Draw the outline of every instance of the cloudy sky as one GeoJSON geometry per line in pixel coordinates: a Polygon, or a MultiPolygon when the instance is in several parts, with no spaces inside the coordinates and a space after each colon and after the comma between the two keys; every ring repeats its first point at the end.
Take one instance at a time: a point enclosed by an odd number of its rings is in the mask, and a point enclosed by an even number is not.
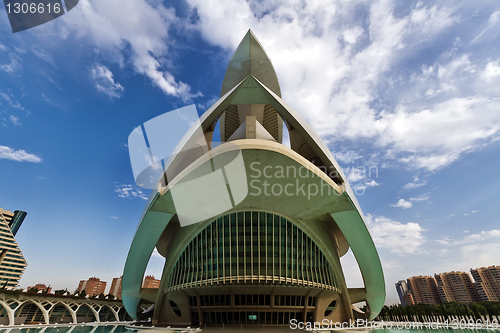
{"type": "MultiPolygon", "coordinates": [[[[38,282],[75,290],[79,280],[97,276],[109,282],[120,274],[148,192],[135,187],[126,144],[129,133],[137,126],[164,112],[195,103],[200,114],[218,98],[225,70],[232,53],[249,28],[256,34],[273,62],[278,75],[284,100],[303,116],[322,137],[341,164],[356,192],[383,263],[387,288],[387,304],[397,303],[394,282],[412,276],[500,264],[500,194],[499,185],[500,139],[500,4],[496,1],[227,1],[194,0],[165,2],[158,0],[81,0],[75,8],[58,19],[26,31],[12,34],[4,7],[0,11],[0,207],[28,211],[28,217],[16,237],[29,265],[20,283],[23,288],[38,282]]],[[[362,286],[351,257],[344,257],[350,287],[362,286]]],[[[147,271],[160,277],[161,260],[154,256],[147,271]]]]}

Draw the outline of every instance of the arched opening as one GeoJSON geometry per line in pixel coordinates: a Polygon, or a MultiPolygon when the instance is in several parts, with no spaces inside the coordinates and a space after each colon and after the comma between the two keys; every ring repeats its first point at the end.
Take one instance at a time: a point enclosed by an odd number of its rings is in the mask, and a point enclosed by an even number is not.
{"type": "Polygon", "coordinates": [[[84,304],[77,310],[76,315],[77,319],[77,323],[89,322],[93,322],[96,321],[95,315],[94,314],[91,309],[89,305],[84,304]]]}
{"type": "Polygon", "coordinates": [[[105,305],[100,309],[99,314],[99,316],[100,322],[111,322],[116,321],[116,319],[113,312],[109,306],[105,305]]]}
{"type": "Polygon", "coordinates": [[[26,301],[15,313],[15,318],[16,322],[23,322],[26,324],[38,324],[40,323],[45,324],[45,321],[43,313],[39,306],[35,303],[31,301],[26,301]]]}
{"type": "Polygon", "coordinates": [[[62,303],[57,303],[52,309],[49,314],[49,323],[69,323],[73,322],[73,319],[71,313],[68,308],[67,306],[66,306],[62,303]]]}
{"type": "Polygon", "coordinates": [[[133,320],[128,314],[123,306],[122,306],[118,312],[118,316],[120,321],[129,321],[133,320]]]}
{"type": "Polygon", "coordinates": [[[348,288],[364,288],[364,282],[359,265],[351,249],[349,248],[348,252],[340,258],[341,265],[343,268],[344,273],[346,282],[348,288]]]}
{"type": "Polygon", "coordinates": [[[9,325],[9,319],[7,311],[5,307],[0,302],[0,324],[3,325],[9,325]]]}

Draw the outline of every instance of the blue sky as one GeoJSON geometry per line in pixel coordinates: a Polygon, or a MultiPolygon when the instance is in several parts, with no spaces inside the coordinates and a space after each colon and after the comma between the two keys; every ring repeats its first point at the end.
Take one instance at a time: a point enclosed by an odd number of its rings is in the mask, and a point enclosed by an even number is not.
{"type": "MultiPolygon", "coordinates": [[[[500,9],[498,1],[330,1],[241,1],[221,2],[194,0],[173,3],[153,0],[81,0],[73,10],[52,22],[12,35],[4,8],[0,8],[0,207],[28,211],[28,216],[16,237],[29,265],[20,283],[23,288],[38,282],[73,291],[79,280],[97,276],[109,282],[120,274],[148,192],[135,187],[126,144],[129,133],[137,126],[158,115],[194,102],[201,113],[218,98],[225,70],[234,49],[250,27],[256,34],[273,62],[278,75],[284,100],[303,116],[325,140],[354,186],[385,269],[388,305],[397,302],[394,282],[412,276],[500,264],[500,197],[498,168],[500,157],[500,9]]],[[[343,259],[350,287],[362,284],[351,256],[343,259]]],[[[160,277],[162,260],[153,256],[147,272],[160,277]]]]}

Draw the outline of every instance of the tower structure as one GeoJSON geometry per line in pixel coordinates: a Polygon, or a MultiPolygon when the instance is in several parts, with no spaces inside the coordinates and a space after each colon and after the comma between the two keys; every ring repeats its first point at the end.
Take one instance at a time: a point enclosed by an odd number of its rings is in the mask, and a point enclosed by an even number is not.
{"type": "Polygon", "coordinates": [[[475,281],[475,287],[480,297],[481,301],[500,301],[500,266],[493,266],[477,268],[478,269],[471,269],[471,273],[475,281]]]}
{"type": "Polygon", "coordinates": [[[14,236],[15,236],[26,215],[26,212],[18,211],[13,212],[0,208],[0,287],[7,288],[15,288],[18,284],[27,266],[27,263],[20,249],[14,236]]]}
{"type": "Polygon", "coordinates": [[[405,280],[401,280],[396,283],[396,288],[400,301],[401,305],[404,307],[408,305],[413,305],[415,304],[413,298],[412,294],[411,294],[406,281],[405,280]]]}
{"type": "Polygon", "coordinates": [[[121,296],[122,286],[122,276],[116,278],[113,278],[110,288],[110,289],[108,294],[112,295],[118,299],[119,300],[123,299],[122,298],[121,296]]]}
{"type": "Polygon", "coordinates": [[[438,304],[441,302],[438,291],[437,283],[435,278],[431,276],[415,276],[407,279],[407,284],[409,291],[413,298],[414,304],[438,304]]]}
{"type": "Polygon", "coordinates": [[[462,303],[479,302],[480,300],[478,295],[474,287],[471,277],[468,273],[452,271],[450,272],[435,274],[435,278],[440,299],[442,303],[453,302],[462,303]]]}
{"type": "Polygon", "coordinates": [[[139,302],[144,298],[155,303],[152,321],[154,325],[192,325],[203,324],[272,325],[289,324],[290,320],[342,322],[357,318],[372,319],[380,312],[385,300],[384,276],[378,255],[365,223],[361,209],[347,180],[331,153],[319,137],[299,115],[281,99],[281,91],[275,71],[266,53],[250,30],[238,46],[228,66],[222,86],[221,98],[200,117],[201,137],[196,137],[197,130],[190,130],[181,142],[186,145],[205,139],[209,144],[190,149],[191,155],[177,154],[166,168],[170,175],[168,183],[162,180],[149,199],[129,251],[123,274],[122,299],[129,314],[136,319],[139,302]],[[159,289],[153,294],[141,286],[147,264],[155,246],[159,254],[166,258],[159,289]],[[227,198],[230,204],[215,216],[209,214],[200,222],[183,226],[176,206],[183,204],[179,198],[189,201],[191,209],[199,215],[210,210],[211,203],[221,197],[227,198]],[[360,288],[348,288],[340,261],[350,248],[358,263],[365,285],[360,288]],[[209,179],[216,172],[225,176],[222,188],[208,182],[199,187],[191,185],[200,178],[209,179]],[[212,145],[212,137],[219,126],[222,144],[212,145]],[[290,146],[282,145],[284,125],[289,132],[290,146]],[[365,313],[353,304],[366,302],[365,313]],[[236,173],[232,167],[236,162],[243,166],[236,173]],[[190,184],[178,189],[178,184],[190,184]]]}

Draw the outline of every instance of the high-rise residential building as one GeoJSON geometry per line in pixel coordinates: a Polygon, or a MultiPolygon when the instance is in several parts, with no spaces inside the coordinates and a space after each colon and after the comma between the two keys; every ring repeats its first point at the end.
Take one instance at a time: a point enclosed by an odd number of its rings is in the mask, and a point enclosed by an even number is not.
{"type": "Polygon", "coordinates": [[[36,289],[38,293],[38,291],[42,291],[43,293],[47,293],[47,294],[51,292],[52,288],[51,287],[44,284],[38,283],[33,286],[29,287],[27,287],[27,291],[28,291],[36,289]]]}
{"type": "Polygon", "coordinates": [[[99,295],[104,293],[106,287],[106,283],[105,281],[101,281],[98,277],[92,277],[87,280],[81,280],[78,285],[77,292],[80,293],[84,290],[85,290],[85,295],[90,296],[94,296],[99,295]]]}
{"type": "Polygon", "coordinates": [[[0,208],[0,288],[15,288],[18,284],[27,266],[27,263],[14,237],[23,221],[27,213],[20,211],[13,212],[0,208]]]}
{"type": "Polygon", "coordinates": [[[465,272],[457,272],[454,271],[445,273],[435,274],[435,278],[441,303],[453,302],[462,303],[467,303],[480,301],[479,297],[474,287],[474,285],[470,275],[465,272]]]}
{"type": "Polygon", "coordinates": [[[471,273],[475,281],[475,285],[474,285],[481,300],[482,301],[500,301],[500,266],[493,266],[477,268],[478,269],[471,269],[471,273]]]}
{"type": "MultiPolygon", "coordinates": [[[[353,191],[327,146],[298,113],[282,100],[277,75],[266,53],[250,30],[240,43],[227,67],[220,98],[193,125],[165,166],[166,172],[152,188],[151,200],[141,218],[124,267],[122,299],[127,312],[136,319],[140,300],[150,296],[156,304],[151,312],[153,325],[272,325],[289,324],[291,320],[314,322],[328,321],[347,322],[358,317],[371,320],[380,312],[385,300],[385,283],[379,258],[353,191]],[[140,288],[147,265],[154,248],[166,259],[159,290],[140,288]],[[340,260],[350,249],[357,261],[365,284],[360,288],[348,288],[340,260]],[[366,303],[365,312],[357,309],[355,304],[366,303]],[[214,133],[220,133],[220,144],[215,144],[214,133]],[[282,140],[286,131],[290,140],[282,140]]],[[[166,130],[161,116],[147,122],[129,137],[129,151],[141,150],[162,151],[166,142],[154,129],[166,130]]]]}
{"type": "Polygon", "coordinates": [[[118,299],[121,300],[122,282],[122,276],[121,276],[117,278],[113,278],[110,288],[108,295],[109,294],[110,294],[114,296],[118,299]]]}
{"type": "Polygon", "coordinates": [[[144,279],[142,288],[159,288],[160,282],[160,280],[156,279],[155,278],[155,277],[151,275],[147,275],[144,279]]]}
{"type": "Polygon", "coordinates": [[[413,295],[409,293],[410,294],[406,294],[408,295],[403,296],[402,303],[403,307],[408,306],[415,305],[414,298],[413,300],[413,295]]]}
{"type": "Polygon", "coordinates": [[[0,208],[0,219],[3,219],[7,224],[11,230],[12,234],[15,236],[17,233],[27,214],[26,212],[17,210],[13,212],[0,208]]]}
{"type": "Polygon", "coordinates": [[[412,296],[409,289],[406,281],[405,280],[401,280],[396,283],[396,288],[400,301],[401,305],[404,307],[408,305],[413,305],[415,304],[412,296]]]}
{"type": "Polygon", "coordinates": [[[431,276],[417,276],[407,279],[408,289],[412,296],[415,304],[437,304],[441,303],[439,295],[435,278],[431,276]]]}

